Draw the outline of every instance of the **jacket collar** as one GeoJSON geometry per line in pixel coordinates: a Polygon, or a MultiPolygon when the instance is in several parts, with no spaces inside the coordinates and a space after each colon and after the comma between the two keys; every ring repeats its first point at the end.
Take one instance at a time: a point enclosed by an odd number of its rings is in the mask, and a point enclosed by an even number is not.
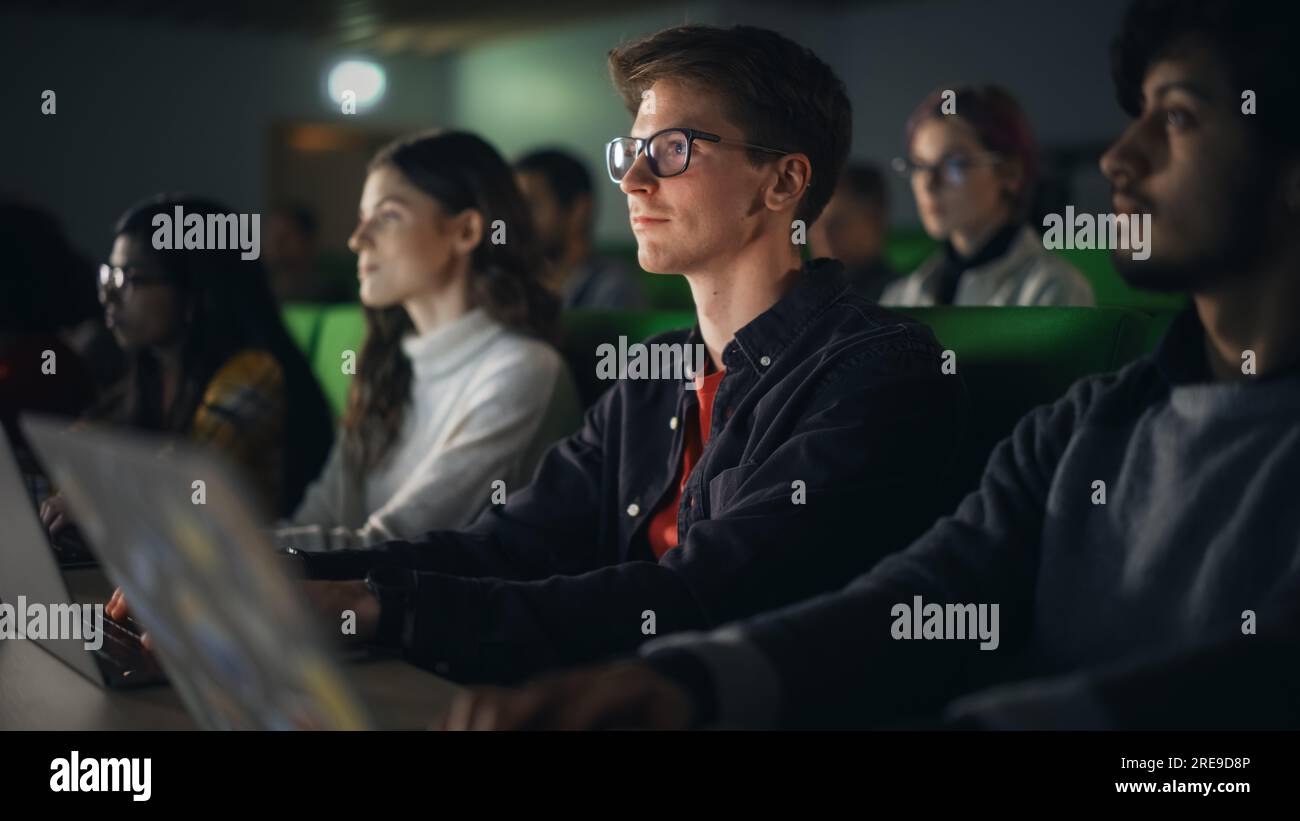
{"type": "MultiPolygon", "coordinates": [[[[796,338],[849,288],[842,265],[837,259],[819,258],[804,263],[793,287],[772,306],[737,331],[733,340],[723,351],[723,365],[728,368],[742,356],[753,369],[761,373],[778,360],[796,338]]],[[[694,333],[698,335],[698,324],[694,333]]]]}

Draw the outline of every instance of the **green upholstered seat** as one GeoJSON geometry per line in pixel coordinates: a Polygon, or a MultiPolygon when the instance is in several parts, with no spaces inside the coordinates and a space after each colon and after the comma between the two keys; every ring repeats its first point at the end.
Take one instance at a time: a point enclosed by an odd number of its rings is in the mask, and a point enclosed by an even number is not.
{"type": "Polygon", "coordinates": [[[310,354],[309,361],[336,418],[340,416],[345,408],[352,375],[344,372],[345,352],[351,352],[354,365],[360,354],[360,349],[365,333],[364,316],[360,305],[335,305],[326,307],[321,310],[316,343],[310,354]]]}
{"type": "Polygon", "coordinates": [[[310,360],[311,352],[315,349],[320,320],[324,306],[306,303],[298,303],[285,306],[282,311],[282,319],[291,338],[310,360]]]}

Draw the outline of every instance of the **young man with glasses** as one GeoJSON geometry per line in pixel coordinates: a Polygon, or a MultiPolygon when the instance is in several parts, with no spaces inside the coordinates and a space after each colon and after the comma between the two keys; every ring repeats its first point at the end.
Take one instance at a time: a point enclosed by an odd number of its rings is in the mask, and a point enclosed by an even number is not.
{"type": "Polygon", "coordinates": [[[582,430],[549,451],[530,486],[515,489],[464,532],[433,532],[418,540],[386,543],[373,550],[298,555],[309,578],[306,587],[315,605],[336,626],[343,610],[356,612],[359,635],[402,650],[407,659],[457,680],[509,682],[537,671],[626,653],[655,636],[715,624],[838,587],[919,533],[943,505],[943,475],[958,436],[961,383],[940,370],[941,350],[926,327],[849,295],[838,263],[824,259],[802,264],[792,224],[813,222],[828,198],[849,150],[850,110],[842,83],[815,54],[762,28],[681,26],[612,51],[611,71],[635,118],[630,134],[609,143],[609,172],[627,198],[641,265],[650,272],[685,275],[695,296],[697,326],[655,338],[656,343],[704,345],[708,365],[693,381],[621,379],[589,410],[582,430]]]}

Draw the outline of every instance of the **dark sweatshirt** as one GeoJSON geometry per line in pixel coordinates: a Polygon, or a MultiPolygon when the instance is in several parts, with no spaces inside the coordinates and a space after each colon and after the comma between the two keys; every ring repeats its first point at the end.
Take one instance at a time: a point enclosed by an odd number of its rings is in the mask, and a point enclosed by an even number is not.
{"type": "Polygon", "coordinates": [[[860,727],[905,723],[941,714],[966,724],[1000,727],[1281,727],[1300,722],[1300,496],[1300,368],[1230,384],[1211,380],[1204,360],[1204,330],[1191,309],[1176,319],[1155,353],[1113,374],[1080,380],[1062,400],[1031,412],[994,451],[978,490],[907,549],[886,559],[842,590],[705,635],[672,637],[642,648],[655,665],[692,687],[707,716],[727,725],[860,727]],[[1000,639],[995,650],[981,650],[978,639],[898,639],[896,608],[919,597],[925,603],[999,605],[1000,639]]]}

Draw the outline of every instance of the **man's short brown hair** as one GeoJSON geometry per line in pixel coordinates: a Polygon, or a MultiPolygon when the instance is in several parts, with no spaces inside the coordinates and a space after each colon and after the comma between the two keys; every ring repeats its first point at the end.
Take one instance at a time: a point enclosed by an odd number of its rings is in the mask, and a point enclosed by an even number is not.
{"type": "MultiPolygon", "coordinates": [[[[720,27],[685,24],[612,49],[609,55],[610,73],[630,112],[636,116],[644,92],[659,80],[680,81],[716,94],[729,120],[742,129],[746,142],[807,156],[812,169],[808,187],[794,216],[811,226],[831,196],[847,157],[851,138],[851,108],[843,82],[810,50],[770,30],[748,26],[720,27]]],[[[750,161],[756,164],[772,159],[771,154],[749,151],[750,161]]]]}

